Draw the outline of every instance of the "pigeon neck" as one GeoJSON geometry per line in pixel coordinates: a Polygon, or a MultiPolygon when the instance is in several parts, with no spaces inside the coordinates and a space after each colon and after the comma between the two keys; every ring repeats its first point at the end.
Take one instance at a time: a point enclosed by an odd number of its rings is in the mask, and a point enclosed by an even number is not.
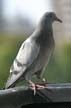
{"type": "Polygon", "coordinates": [[[39,26],[40,31],[47,31],[45,32],[50,31],[51,33],[52,29],[52,22],[48,21],[48,24],[47,22],[45,23],[41,23],[39,26]]]}
{"type": "Polygon", "coordinates": [[[52,41],[53,40],[53,36],[52,25],[48,24],[50,25],[45,26],[42,28],[37,29],[36,32],[37,30],[36,34],[37,34],[35,38],[37,42],[37,43],[41,44],[45,43],[43,44],[45,45],[49,43],[48,40],[52,41]]]}
{"type": "Polygon", "coordinates": [[[40,24],[39,31],[43,34],[42,37],[47,37],[45,38],[52,37],[53,36],[52,23],[50,21],[49,23],[41,25],[40,24]]]}
{"type": "Polygon", "coordinates": [[[36,27],[36,29],[31,37],[33,38],[31,39],[35,39],[38,44],[40,43],[41,45],[44,41],[44,44],[48,43],[48,40],[52,41],[53,40],[54,40],[53,36],[52,23],[50,22],[46,24],[41,23],[37,26],[39,27],[36,27]],[[41,25],[42,24],[44,25],[41,25]]]}

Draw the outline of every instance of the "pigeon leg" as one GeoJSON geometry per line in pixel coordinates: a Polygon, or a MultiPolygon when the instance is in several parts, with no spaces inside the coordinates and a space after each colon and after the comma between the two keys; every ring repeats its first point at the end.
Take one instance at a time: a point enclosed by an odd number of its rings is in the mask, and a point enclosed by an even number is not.
{"type": "Polygon", "coordinates": [[[30,79],[29,82],[30,86],[31,84],[33,91],[34,89],[34,96],[36,94],[36,90],[39,88],[43,88],[45,87],[39,84],[35,83],[33,83],[30,79]]]}
{"type": "Polygon", "coordinates": [[[44,85],[44,87],[47,83],[46,79],[41,77],[42,76],[37,74],[37,78],[41,80],[41,84],[40,82],[39,85],[44,85]]]}
{"type": "Polygon", "coordinates": [[[45,85],[47,82],[48,81],[44,78],[42,78],[42,81],[45,85]]]}
{"type": "Polygon", "coordinates": [[[30,80],[29,81],[30,86],[31,84],[33,91],[34,89],[34,96],[36,93],[36,84],[34,83],[30,80]]]}
{"type": "Polygon", "coordinates": [[[42,73],[42,69],[36,72],[36,74],[37,78],[42,82],[38,84],[43,85],[45,86],[47,83],[45,78],[42,78],[41,73],[42,73]]]}

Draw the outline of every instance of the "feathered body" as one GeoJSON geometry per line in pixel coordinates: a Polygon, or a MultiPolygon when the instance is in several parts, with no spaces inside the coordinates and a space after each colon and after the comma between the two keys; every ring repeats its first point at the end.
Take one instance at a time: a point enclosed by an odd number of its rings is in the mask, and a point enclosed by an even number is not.
{"type": "MultiPolygon", "coordinates": [[[[36,74],[38,78],[39,76],[40,78],[41,74],[47,65],[51,55],[53,52],[55,44],[53,36],[52,24],[54,20],[54,19],[52,20],[48,15],[50,14],[45,13],[40,22],[38,26],[31,36],[23,42],[15,59],[10,69],[10,74],[8,80],[7,80],[5,88],[9,88],[10,87],[18,80],[22,77],[27,81],[31,80],[31,77],[36,74]]],[[[53,14],[55,13],[51,13],[51,15],[53,14]]]]}

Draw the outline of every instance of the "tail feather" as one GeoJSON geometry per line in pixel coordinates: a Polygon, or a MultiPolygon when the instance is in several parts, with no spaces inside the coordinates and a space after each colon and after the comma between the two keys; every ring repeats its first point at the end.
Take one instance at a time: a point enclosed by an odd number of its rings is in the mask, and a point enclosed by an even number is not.
{"type": "Polygon", "coordinates": [[[17,73],[19,74],[10,73],[10,74],[7,81],[5,85],[5,89],[7,89],[11,87],[22,77],[23,73],[26,69],[25,67],[23,70],[24,71],[17,73]]]}
{"type": "Polygon", "coordinates": [[[9,75],[8,79],[5,85],[5,89],[7,89],[11,87],[14,87],[14,83],[16,82],[16,79],[13,79],[16,77],[14,75],[10,76],[12,75],[9,75]]]}

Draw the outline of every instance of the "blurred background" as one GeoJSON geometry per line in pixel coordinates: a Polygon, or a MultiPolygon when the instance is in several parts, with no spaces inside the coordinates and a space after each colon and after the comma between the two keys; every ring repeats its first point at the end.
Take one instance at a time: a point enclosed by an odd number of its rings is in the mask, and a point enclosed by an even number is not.
{"type": "Polygon", "coordinates": [[[54,11],[57,15],[58,17],[62,19],[63,23],[62,24],[55,22],[53,25],[53,29],[56,46],[55,47],[54,53],[43,75],[47,80],[47,81],[52,83],[65,82],[71,82],[71,0],[34,0],[0,0],[0,89],[3,87],[8,77],[9,73],[10,66],[12,65],[13,61],[16,56],[19,49],[22,43],[34,30],[39,21],[41,16],[47,11],[54,11]]]}

